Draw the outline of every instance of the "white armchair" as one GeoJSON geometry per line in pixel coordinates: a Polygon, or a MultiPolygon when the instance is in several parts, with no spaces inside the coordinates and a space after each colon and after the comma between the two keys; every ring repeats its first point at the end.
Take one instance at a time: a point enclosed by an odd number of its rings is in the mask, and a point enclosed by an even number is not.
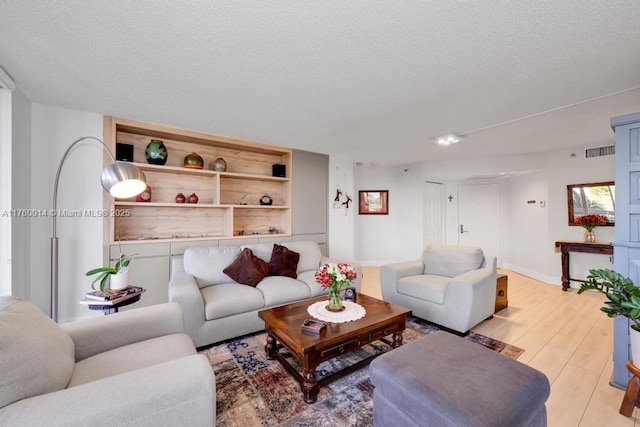
{"type": "Polygon", "coordinates": [[[412,309],[413,315],[461,333],[466,333],[474,326],[493,315],[495,306],[496,282],[496,257],[483,254],[482,249],[473,247],[430,244],[423,253],[421,259],[381,266],[380,277],[383,300],[412,309]]]}
{"type": "Polygon", "coordinates": [[[189,337],[183,333],[182,310],[174,303],[152,306],[62,325],[58,325],[29,301],[7,296],[0,299],[0,425],[5,426],[150,426],[184,425],[210,427],[215,425],[215,378],[210,364],[205,356],[197,354],[189,337]]]}

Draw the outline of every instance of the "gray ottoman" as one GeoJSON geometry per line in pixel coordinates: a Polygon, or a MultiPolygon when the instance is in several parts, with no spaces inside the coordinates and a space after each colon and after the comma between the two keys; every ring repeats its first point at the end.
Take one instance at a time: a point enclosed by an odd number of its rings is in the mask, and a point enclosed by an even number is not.
{"type": "Polygon", "coordinates": [[[546,409],[544,405],[550,391],[550,385],[545,375],[535,369],[450,333],[439,331],[384,354],[370,363],[370,379],[375,386],[373,405],[375,426],[509,426],[546,426],[546,409]]]}

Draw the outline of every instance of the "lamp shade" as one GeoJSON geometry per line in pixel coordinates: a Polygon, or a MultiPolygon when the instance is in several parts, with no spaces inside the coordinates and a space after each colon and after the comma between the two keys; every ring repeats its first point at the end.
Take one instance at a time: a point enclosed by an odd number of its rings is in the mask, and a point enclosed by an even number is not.
{"type": "Polygon", "coordinates": [[[140,194],[146,187],[146,179],[143,172],[138,169],[134,164],[117,161],[110,164],[103,169],[101,178],[102,186],[115,198],[129,198],[140,194]]]}

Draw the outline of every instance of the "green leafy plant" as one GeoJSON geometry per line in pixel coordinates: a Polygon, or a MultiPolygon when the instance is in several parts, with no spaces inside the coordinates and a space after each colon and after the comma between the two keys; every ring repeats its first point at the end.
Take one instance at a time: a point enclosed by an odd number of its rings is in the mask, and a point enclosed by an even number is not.
{"type": "Polygon", "coordinates": [[[102,267],[93,269],[85,273],[86,276],[91,276],[96,274],[100,275],[95,279],[94,279],[91,285],[92,289],[95,289],[95,285],[99,280],[100,286],[100,291],[104,292],[106,287],[107,280],[108,280],[110,275],[117,274],[122,271],[127,269],[131,261],[135,255],[130,256],[126,256],[121,253],[118,260],[113,267],[102,267]]]}
{"type": "Polygon", "coordinates": [[[587,277],[587,281],[581,285],[578,295],[588,290],[594,290],[602,293],[607,297],[608,301],[604,302],[605,306],[600,308],[608,317],[613,318],[619,315],[626,317],[632,321],[631,327],[635,330],[640,332],[640,288],[635,286],[632,280],[623,276],[614,270],[608,269],[591,269],[587,277]]]}

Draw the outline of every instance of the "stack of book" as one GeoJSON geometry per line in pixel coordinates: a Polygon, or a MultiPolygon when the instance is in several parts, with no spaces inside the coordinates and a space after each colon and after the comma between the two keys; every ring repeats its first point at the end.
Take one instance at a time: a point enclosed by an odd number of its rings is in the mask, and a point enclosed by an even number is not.
{"type": "Polygon", "coordinates": [[[145,289],[137,286],[129,286],[125,288],[118,290],[92,291],[86,294],[84,299],[80,301],[81,304],[94,305],[99,305],[103,306],[108,305],[114,305],[126,300],[137,296],[145,292],[145,289]]]}

